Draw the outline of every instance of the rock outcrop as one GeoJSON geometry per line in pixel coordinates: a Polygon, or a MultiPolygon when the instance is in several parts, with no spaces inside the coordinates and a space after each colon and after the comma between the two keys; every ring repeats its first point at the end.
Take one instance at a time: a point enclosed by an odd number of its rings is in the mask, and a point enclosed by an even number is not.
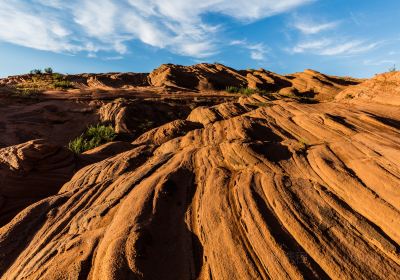
{"type": "Polygon", "coordinates": [[[389,72],[387,73],[379,74],[373,78],[366,81],[356,86],[346,89],[341,92],[336,97],[337,100],[342,100],[350,102],[357,102],[361,100],[364,101],[384,104],[395,105],[400,106],[400,72],[389,72]]]}
{"type": "Polygon", "coordinates": [[[51,145],[42,140],[36,140],[18,145],[0,149],[0,227],[4,225],[8,222],[18,213],[26,207],[33,204],[42,199],[57,193],[63,184],[69,180],[72,176],[74,171],[76,162],[73,154],[68,150],[59,146],[51,145]]]}
{"type": "MultiPolygon", "coordinates": [[[[162,88],[164,93],[178,91],[224,91],[228,87],[246,88],[257,89],[273,93],[280,93],[284,95],[306,97],[311,97],[321,100],[331,100],[341,91],[350,86],[358,84],[364,80],[345,77],[339,77],[326,75],[313,70],[304,70],[306,71],[287,75],[280,75],[263,69],[255,70],[251,69],[245,70],[236,70],[218,63],[214,64],[203,63],[190,66],[186,66],[170,64],[164,64],[150,73],[116,73],[63,75],[62,79],[71,83],[73,87],[83,90],[97,89],[108,90],[116,89],[121,90],[130,90],[134,88],[162,88]]],[[[44,74],[40,76],[28,75],[13,76],[4,79],[0,79],[0,87],[8,86],[22,85],[33,79],[38,80],[45,80],[51,88],[52,75],[48,74],[44,74]]]]}
{"type": "Polygon", "coordinates": [[[400,129],[384,119],[398,118],[398,107],[375,104],[355,104],[350,108],[344,103],[301,104],[296,102],[274,101],[257,95],[209,107],[196,108],[185,120],[175,121],[150,131],[133,142],[131,148],[81,169],[54,195],[28,206],[0,230],[0,274],[6,279],[289,279],[397,279],[400,272],[400,188],[400,129]]]}
{"type": "Polygon", "coordinates": [[[296,95],[306,97],[316,97],[321,100],[333,99],[335,95],[349,86],[359,84],[363,80],[346,77],[340,77],[325,75],[316,71],[311,70],[284,76],[263,69],[257,70],[244,70],[238,71],[220,64],[206,64],[204,63],[191,66],[183,66],[170,64],[166,64],[153,71],[149,76],[150,85],[193,90],[225,90],[228,86],[239,87],[246,87],[256,89],[264,90],[268,92],[278,92],[284,95],[296,95]]]}

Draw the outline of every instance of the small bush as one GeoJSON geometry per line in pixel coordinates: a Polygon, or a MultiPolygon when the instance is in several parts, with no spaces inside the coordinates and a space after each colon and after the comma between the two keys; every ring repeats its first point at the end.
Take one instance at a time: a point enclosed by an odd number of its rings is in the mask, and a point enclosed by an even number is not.
{"type": "Polygon", "coordinates": [[[63,80],[61,81],[57,81],[53,83],[54,88],[61,89],[69,89],[74,88],[73,84],[72,83],[68,81],[63,80]]]}
{"type": "Polygon", "coordinates": [[[77,154],[80,154],[88,150],[92,149],[101,145],[105,143],[110,142],[114,140],[116,136],[114,129],[111,125],[106,126],[106,125],[99,124],[95,126],[90,126],[86,131],[86,132],[81,135],[73,140],[69,142],[68,147],[71,151],[77,154]]]}
{"type": "Polygon", "coordinates": [[[245,95],[251,95],[257,92],[258,91],[250,88],[236,87],[232,86],[228,86],[226,89],[226,92],[231,93],[237,93],[245,95]]]}
{"type": "Polygon", "coordinates": [[[52,76],[53,80],[59,81],[64,79],[64,76],[61,74],[57,73],[53,73],[52,76]]]}
{"type": "Polygon", "coordinates": [[[14,96],[21,97],[30,97],[35,96],[41,93],[40,92],[38,89],[34,88],[17,88],[16,93],[15,91],[14,96]]]}
{"type": "Polygon", "coordinates": [[[232,86],[228,86],[227,88],[226,86],[226,92],[231,93],[237,93],[239,92],[239,88],[237,87],[232,86]]]}
{"type": "Polygon", "coordinates": [[[397,70],[396,65],[393,65],[393,67],[389,68],[389,72],[396,72],[397,70]]]}
{"type": "Polygon", "coordinates": [[[256,91],[256,90],[249,88],[241,88],[239,92],[241,94],[249,96],[257,92],[256,91]]]}
{"type": "Polygon", "coordinates": [[[44,69],[44,72],[47,74],[52,74],[53,73],[53,69],[50,67],[48,67],[44,69]]]}
{"type": "Polygon", "coordinates": [[[42,71],[39,69],[34,69],[30,71],[30,74],[38,75],[42,74],[42,71]]]}

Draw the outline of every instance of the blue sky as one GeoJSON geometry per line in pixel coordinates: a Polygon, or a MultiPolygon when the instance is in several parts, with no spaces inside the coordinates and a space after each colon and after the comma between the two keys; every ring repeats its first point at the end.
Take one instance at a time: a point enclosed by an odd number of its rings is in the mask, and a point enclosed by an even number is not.
{"type": "Polygon", "coordinates": [[[387,70],[395,64],[400,67],[400,1],[396,0],[246,0],[64,0],[0,0],[0,77],[27,72],[32,69],[50,66],[56,71],[66,73],[131,71],[136,72],[148,72],[164,63],[189,65],[201,62],[219,62],[238,69],[263,68],[280,73],[291,73],[310,68],[329,74],[368,77],[387,70]]]}

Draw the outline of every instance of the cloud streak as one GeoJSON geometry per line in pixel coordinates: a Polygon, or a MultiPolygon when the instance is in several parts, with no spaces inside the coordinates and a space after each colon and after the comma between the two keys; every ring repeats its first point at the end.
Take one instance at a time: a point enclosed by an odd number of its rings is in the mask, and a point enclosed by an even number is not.
{"type": "MultiPolygon", "coordinates": [[[[58,52],[74,52],[86,51],[92,53],[100,51],[111,51],[123,54],[129,51],[128,47],[130,42],[137,40],[153,47],[167,49],[177,54],[199,58],[205,57],[215,54],[220,43],[218,37],[221,31],[221,27],[207,23],[203,16],[209,13],[223,14],[238,21],[250,22],[289,11],[297,7],[315,1],[313,0],[245,0],[171,0],[167,1],[161,0],[72,0],[68,1],[52,0],[0,0],[0,41],[37,49],[58,52]]],[[[265,53],[261,46],[256,46],[252,51],[252,58],[257,59],[262,59],[265,53]]]]}
{"type": "Polygon", "coordinates": [[[332,22],[318,23],[310,20],[306,20],[302,19],[304,20],[299,20],[295,22],[293,26],[298,30],[304,34],[310,35],[311,34],[316,34],[325,31],[329,30],[334,29],[341,23],[337,21],[332,22]]]}
{"type": "Polygon", "coordinates": [[[307,53],[319,55],[324,56],[349,55],[353,55],[363,53],[371,50],[376,48],[381,42],[371,43],[364,40],[349,40],[345,41],[336,39],[323,38],[321,39],[316,39],[316,40],[300,42],[289,51],[295,53],[307,53]]]}

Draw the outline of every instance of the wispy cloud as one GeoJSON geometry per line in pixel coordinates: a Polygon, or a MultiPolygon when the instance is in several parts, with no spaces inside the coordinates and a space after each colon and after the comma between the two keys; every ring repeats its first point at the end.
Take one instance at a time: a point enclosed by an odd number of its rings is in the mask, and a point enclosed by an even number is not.
{"type": "Polygon", "coordinates": [[[314,40],[301,42],[294,46],[289,52],[296,53],[307,53],[326,56],[345,55],[353,55],[369,51],[377,47],[382,42],[377,42],[371,43],[364,40],[343,40],[324,38],[314,40]]]}
{"type": "Polygon", "coordinates": [[[232,46],[240,46],[245,49],[249,50],[251,59],[260,61],[264,61],[266,59],[266,55],[269,51],[269,47],[262,43],[250,43],[246,40],[234,40],[230,42],[231,47],[232,46]]]}
{"type": "Polygon", "coordinates": [[[387,65],[391,66],[395,64],[396,64],[397,61],[395,60],[381,59],[383,60],[374,60],[368,59],[363,61],[363,64],[369,66],[374,66],[387,65]]]}
{"type": "Polygon", "coordinates": [[[326,22],[318,23],[309,19],[297,19],[293,25],[294,29],[295,28],[304,34],[310,35],[311,34],[315,34],[336,28],[340,23],[339,21],[326,22]]]}
{"type": "MultiPolygon", "coordinates": [[[[68,1],[54,0],[0,0],[0,40],[27,47],[43,50],[58,52],[73,52],[86,51],[90,53],[95,53],[99,51],[113,51],[124,55],[128,50],[127,43],[133,40],[138,40],[144,43],[157,48],[164,48],[178,54],[201,58],[209,56],[217,52],[218,38],[221,27],[205,22],[203,15],[211,12],[222,14],[240,21],[250,22],[277,14],[286,12],[299,6],[312,2],[316,0],[216,0],[171,0],[167,1],[163,0],[72,0],[68,1]]],[[[260,46],[253,49],[252,58],[259,59],[265,55],[260,46]]]]}

